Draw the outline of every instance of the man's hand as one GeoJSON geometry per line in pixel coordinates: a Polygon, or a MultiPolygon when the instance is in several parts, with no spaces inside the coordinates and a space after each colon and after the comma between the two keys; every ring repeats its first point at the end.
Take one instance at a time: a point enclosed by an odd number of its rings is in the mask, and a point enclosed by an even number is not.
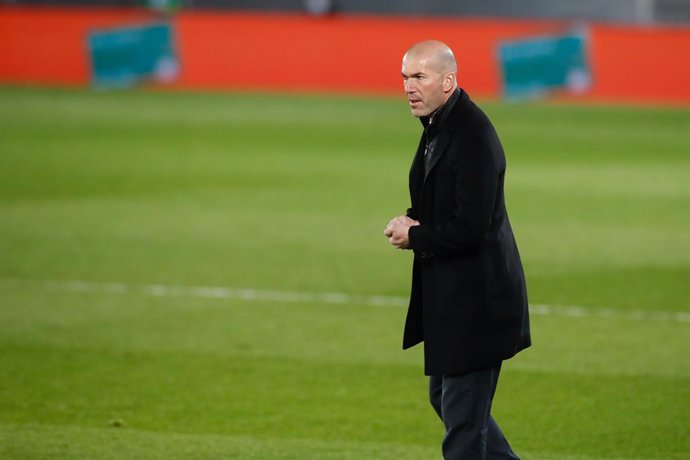
{"type": "Polygon", "coordinates": [[[404,216],[399,216],[391,220],[384,231],[384,235],[389,238],[389,242],[395,247],[399,249],[408,249],[409,245],[409,227],[419,225],[419,222],[403,215],[404,216]]]}

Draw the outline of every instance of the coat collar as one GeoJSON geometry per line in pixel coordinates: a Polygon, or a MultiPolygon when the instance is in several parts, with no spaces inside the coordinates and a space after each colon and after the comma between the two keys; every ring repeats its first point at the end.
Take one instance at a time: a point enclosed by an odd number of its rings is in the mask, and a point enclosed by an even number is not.
{"type": "Polygon", "coordinates": [[[449,126],[444,126],[448,124],[449,118],[455,118],[456,113],[464,111],[459,108],[465,108],[469,102],[469,97],[465,91],[458,87],[453,92],[446,102],[431,115],[429,116],[420,117],[420,121],[426,130],[431,129],[435,131],[443,128],[447,129],[454,130],[456,125],[453,123],[449,126]],[[459,110],[454,110],[457,104],[459,110]]]}
{"type": "MultiPolygon", "coordinates": [[[[426,183],[426,180],[442,156],[443,156],[451,138],[450,134],[458,128],[461,122],[462,115],[471,103],[470,99],[466,92],[459,88],[457,88],[448,100],[434,115],[433,123],[429,123],[429,117],[420,117],[420,120],[425,127],[425,133],[423,139],[425,142],[429,136],[434,136],[438,131],[437,144],[435,147],[435,153],[428,168],[424,171],[423,182],[426,183]]],[[[419,161],[423,161],[422,157],[419,161]]]]}

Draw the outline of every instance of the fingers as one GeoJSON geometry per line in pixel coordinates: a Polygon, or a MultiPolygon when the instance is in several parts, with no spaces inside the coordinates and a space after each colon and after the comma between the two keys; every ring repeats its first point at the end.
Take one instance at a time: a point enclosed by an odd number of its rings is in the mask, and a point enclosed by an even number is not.
{"type": "Polygon", "coordinates": [[[400,240],[390,239],[391,245],[392,245],[397,249],[407,249],[408,245],[408,241],[404,239],[400,240]]]}
{"type": "Polygon", "coordinates": [[[407,216],[399,216],[394,219],[394,220],[397,224],[404,225],[409,225],[409,222],[411,222],[411,219],[407,216]]]}
{"type": "Polygon", "coordinates": [[[405,215],[400,216],[396,217],[389,222],[389,226],[402,225],[408,227],[415,224],[416,222],[418,225],[418,221],[414,220],[409,217],[405,215]]]}
{"type": "Polygon", "coordinates": [[[394,231],[395,228],[397,224],[396,225],[395,219],[394,219],[390,221],[384,230],[384,234],[386,237],[390,237],[394,231]]]}
{"type": "Polygon", "coordinates": [[[393,228],[389,238],[389,243],[398,249],[407,249],[409,244],[408,233],[409,228],[407,225],[397,224],[393,228]]]}
{"type": "Polygon", "coordinates": [[[403,248],[406,244],[406,238],[403,237],[401,241],[396,238],[394,243],[394,238],[393,236],[398,230],[405,229],[405,230],[410,227],[420,225],[419,221],[412,219],[405,215],[401,215],[390,220],[388,224],[384,230],[384,234],[395,247],[403,248]],[[402,243],[403,247],[398,245],[402,243]]]}
{"type": "Polygon", "coordinates": [[[390,237],[393,231],[393,227],[395,223],[395,219],[391,219],[384,230],[384,234],[386,237],[390,237]]]}
{"type": "Polygon", "coordinates": [[[390,220],[384,231],[385,236],[390,238],[393,232],[394,232],[394,228],[400,223],[398,221],[400,217],[397,217],[390,220]]]}

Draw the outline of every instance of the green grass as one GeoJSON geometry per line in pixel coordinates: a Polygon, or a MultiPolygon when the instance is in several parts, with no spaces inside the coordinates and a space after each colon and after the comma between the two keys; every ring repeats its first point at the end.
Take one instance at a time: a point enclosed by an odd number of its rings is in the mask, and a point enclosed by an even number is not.
{"type": "MultiPolygon", "coordinates": [[[[212,286],[293,292],[406,297],[409,287],[410,253],[392,250],[381,233],[388,219],[407,208],[407,173],[420,128],[399,99],[240,94],[88,91],[0,87],[0,458],[15,459],[427,459],[438,458],[442,427],[427,402],[421,350],[400,351],[404,308],[358,304],[201,297],[187,294],[152,296],[147,285],[212,286]],[[70,279],[92,283],[82,292],[69,286],[70,279]],[[124,293],[106,287],[113,281],[129,287],[124,293]]],[[[484,103],[507,149],[507,203],[525,265],[531,304],[580,307],[578,317],[562,308],[532,317],[535,346],[505,365],[493,411],[517,452],[528,460],[690,459],[690,323],[683,314],[690,312],[690,109],[484,103]]]]}

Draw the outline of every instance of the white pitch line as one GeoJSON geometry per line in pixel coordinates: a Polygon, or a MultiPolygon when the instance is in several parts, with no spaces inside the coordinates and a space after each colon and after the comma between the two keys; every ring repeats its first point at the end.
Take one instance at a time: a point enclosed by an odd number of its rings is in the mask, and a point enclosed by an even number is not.
{"type": "Polygon", "coordinates": [[[159,297],[184,297],[230,299],[235,299],[249,301],[263,301],[297,303],[353,304],[371,306],[388,306],[399,307],[407,305],[407,299],[401,297],[372,295],[364,295],[360,296],[341,293],[284,291],[280,290],[263,290],[247,288],[214,287],[204,286],[154,285],[128,285],[120,283],[100,283],[81,281],[65,281],[52,280],[48,281],[33,281],[48,289],[61,290],[77,292],[100,292],[116,294],[140,294],[159,297]]]}
{"type": "MultiPolygon", "coordinates": [[[[406,297],[371,295],[352,295],[343,293],[315,292],[308,292],[221,287],[165,285],[131,285],[120,283],[105,283],[71,280],[2,280],[2,282],[38,284],[47,289],[77,292],[91,292],[115,294],[136,294],[159,297],[180,297],[230,299],[249,301],[263,301],[289,303],[308,303],[361,305],[376,307],[405,307],[409,303],[406,297]]],[[[654,321],[690,323],[690,312],[653,311],[645,310],[623,310],[608,308],[590,308],[578,306],[564,306],[544,304],[530,304],[530,313],[535,315],[580,318],[606,318],[639,321],[654,321]]]]}

